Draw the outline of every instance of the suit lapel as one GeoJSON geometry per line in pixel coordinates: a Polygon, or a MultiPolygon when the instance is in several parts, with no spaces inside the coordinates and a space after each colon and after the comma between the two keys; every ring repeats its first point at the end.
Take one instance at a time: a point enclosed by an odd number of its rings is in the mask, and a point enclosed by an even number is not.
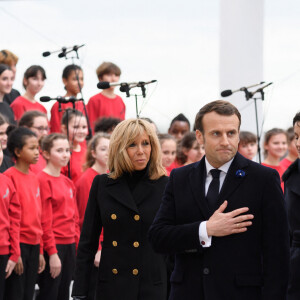
{"type": "Polygon", "coordinates": [[[125,178],[123,176],[115,180],[110,179],[107,184],[107,191],[109,195],[124,206],[138,213],[139,212],[130,190],[127,183],[125,178]]]}
{"type": "Polygon", "coordinates": [[[230,196],[238,187],[245,179],[247,175],[247,173],[245,170],[249,163],[248,162],[243,156],[238,153],[237,153],[232,163],[231,164],[221,189],[218,199],[218,208],[226,199],[227,201],[230,196]],[[239,170],[245,171],[243,175],[238,175],[237,172],[239,170]]]}
{"type": "Polygon", "coordinates": [[[193,196],[201,211],[203,215],[208,220],[210,216],[208,204],[205,198],[205,190],[206,172],[205,159],[203,158],[200,162],[196,163],[192,169],[189,175],[190,190],[192,191],[193,196]]]}

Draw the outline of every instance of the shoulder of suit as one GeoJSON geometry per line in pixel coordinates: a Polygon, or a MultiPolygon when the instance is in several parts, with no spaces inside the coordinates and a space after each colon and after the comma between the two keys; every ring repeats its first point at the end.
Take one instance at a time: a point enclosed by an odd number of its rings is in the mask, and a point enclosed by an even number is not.
{"type": "Polygon", "coordinates": [[[297,160],[293,162],[284,173],[282,176],[282,180],[285,182],[289,180],[288,179],[294,174],[296,174],[300,175],[300,161],[299,159],[295,159],[297,160]]]}

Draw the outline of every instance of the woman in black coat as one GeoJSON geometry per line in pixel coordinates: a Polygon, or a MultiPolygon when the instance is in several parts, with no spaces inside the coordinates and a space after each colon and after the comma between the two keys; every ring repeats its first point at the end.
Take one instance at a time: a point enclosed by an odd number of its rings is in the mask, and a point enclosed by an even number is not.
{"type": "Polygon", "coordinates": [[[290,300],[296,300],[300,299],[300,230],[300,113],[297,113],[293,120],[293,124],[295,136],[296,145],[298,153],[298,159],[292,164],[290,166],[283,175],[282,178],[284,182],[284,190],[285,198],[287,205],[288,217],[291,240],[290,275],[287,299],[290,300]]]}
{"type": "Polygon", "coordinates": [[[90,280],[95,254],[97,250],[101,229],[105,230],[97,281],[95,299],[108,300],[120,299],[125,300],[165,300],[167,296],[167,283],[166,266],[163,256],[155,253],[152,249],[147,239],[147,232],[160,205],[162,196],[167,180],[161,161],[160,146],[156,134],[148,122],[140,119],[131,119],[122,122],[116,127],[110,139],[109,158],[109,168],[112,173],[97,176],[92,184],[78,249],[74,286],[72,294],[75,299],[86,299],[88,294],[90,280]]]}

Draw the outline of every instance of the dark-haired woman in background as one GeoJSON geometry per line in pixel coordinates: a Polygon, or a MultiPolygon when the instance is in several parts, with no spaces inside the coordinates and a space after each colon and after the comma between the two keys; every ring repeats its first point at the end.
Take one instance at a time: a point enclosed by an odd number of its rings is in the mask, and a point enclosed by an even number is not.
{"type": "Polygon", "coordinates": [[[294,142],[296,146],[298,154],[298,158],[292,163],[283,175],[282,178],[284,182],[284,194],[287,205],[288,218],[291,240],[290,265],[290,277],[289,282],[287,300],[296,300],[300,299],[300,284],[299,286],[300,278],[300,112],[295,115],[293,121],[293,125],[295,136],[294,142]]]}
{"type": "Polygon", "coordinates": [[[35,98],[36,94],[38,94],[43,87],[46,76],[45,71],[42,67],[37,65],[33,65],[25,71],[23,81],[23,85],[26,91],[23,95],[16,98],[11,105],[11,107],[14,112],[15,120],[20,120],[24,113],[31,110],[37,110],[47,114],[47,111],[43,105],[38,102],[35,98]]]}
{"type": "Polygon", "coordinates": [[[8,65],[2,64],[0,64],[0,112],[3,116],[7,118],[8,122],[12,124],[15,122],[14,119],[14,114],[11,108],[8,103],[4,102],[4,97],[5,95],[10,93],[12,89],[13,79],[13,73],[11,69],[8,65]]]}
{"type": "MultiPolygon", "coordinates": [[[[66,91],[65,97],[75,97],[75,99],[80,91],[80,87],[82,89],[84,85],[83,71],[80,66],[73,64],[65,67],[63,71],[62,78],[63,83],[66,91]],[[77,75],[79,80],[79,84],[78,85],[77,75]]],[[[51,119],[50,121],[51,133],[57,132],[61,132],[61,120],[64,113],[67,108],[73,108],[73,104],[71,102],[67,103],[64,103],[59,106],[58,101],[51,107],[51,119]]],[[[80,100],[75,103],[75,109],[85,114],[84,109],[84,105],[80,100]]]]}
{"type": "Polygon", "coordinates": [[[7,150],[7,137],[8,139],[7,133],[7,129],[9,125],[9,124],[5,117],[1,114],[0,115],[0,142],[3,152],[3,160],[1,164],[0,165],[0,173],[2,173],[6,171],[9,168],[14,165],[11,156],[7,150]]]}
{"type": "Polygon", "coordinates": [[[161,152],[158,138],[151,125],[146,121],[139,119],[130,119],[120,123],[113,132],[110,141],[108,166],[111,173],[96,176],[92,184],[78,249],[73,295],[74,299],[87,299],[92,268],[98,247],[100,233],[102,228],[105,231],[98,274],[95,299],[165,300],[167,296],[167,275],[166,266],[163,256],[154,252],[147,238],[147,232],[160,205],[162,196],[167,180],[166,173],[161,161],[161,152]]]}

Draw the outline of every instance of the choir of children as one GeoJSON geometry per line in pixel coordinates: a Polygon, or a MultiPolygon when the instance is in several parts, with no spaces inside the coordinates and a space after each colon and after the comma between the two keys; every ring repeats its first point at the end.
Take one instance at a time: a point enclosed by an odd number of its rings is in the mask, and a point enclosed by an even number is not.
{"type": "MultiPolygon", "coordinates": [[[[23,84],[26,91],[23,96],[9,98],[10,108],[4,97],[11,94],[16,62],[10,67],[1,63],[5,56],[10,54],[9,50],[1,50],[0,55],[0,110],[5,116],[0,115],[0,173],[0,221],[0,299],[32,299],[39,272],[38,282],[40,290],[37,299],[69,299],[69,289],[75,263],[76,250],[92,183],[96,175],[109,172],[107,164],[110,133],[120,121],[125,119],[125,105],[122,99],[114,93],[114,87],[104,90],[90,99],[87,106],[88,115],[95,134],[86,146],[86,140],[88,133],[88,125],[83,103],[76,101],[74,110],[72,103],[54,104],[51,110],[51,119],[48,123],[46,108],[36,101],[35,96],[43,87],[46,76],[44,69],[39,66],[30,66],[24,74],[23,84]],[[10,123],[14,123],[14,118],[19,121],[17,129],[11,130],[8,139],[6,131],[10,123]],[[2,153],[7,147],[11,153],[12,157],[2,153]]],[[[158,134],[162,153],[162,163],[170,176],[171,169],[199,161],[205,154],[202,146],[197,143],[195,132],[190,132],[190,122],[183,114],[179,114],[172,120],[167,134],[158,134]]],[[[276,169],[281,177],[284,170],[298,157],[295,148],[293,129],[286,131],[275,128],[266,132],[264,142],[265,158],[263,165],[276,169]],[[288,148],[288,156],[283,158],[288,148]]],[[[62,77],[67,97],[77,97],[84,85],[82,68],[76,65],[67,65],[63,71],[62,77]]],[[[241,131],[238,151],[248,159],[253,160],[257,153],[257,137],[253,133],[241,131]]],[[[96,70],[99,81],[118,82],[121,74],[120,68],[113,63],[104,62],[96,70]]],[[[99,248],[95,256],[95,267],[100,266],[102,233],[99,242],[99,248]]],[[[96,282],[91,283],[91,300],[96,282]]],[[[157,132],[155,124],[149,119],[144,118],[155,126],[157,132]]]]}

